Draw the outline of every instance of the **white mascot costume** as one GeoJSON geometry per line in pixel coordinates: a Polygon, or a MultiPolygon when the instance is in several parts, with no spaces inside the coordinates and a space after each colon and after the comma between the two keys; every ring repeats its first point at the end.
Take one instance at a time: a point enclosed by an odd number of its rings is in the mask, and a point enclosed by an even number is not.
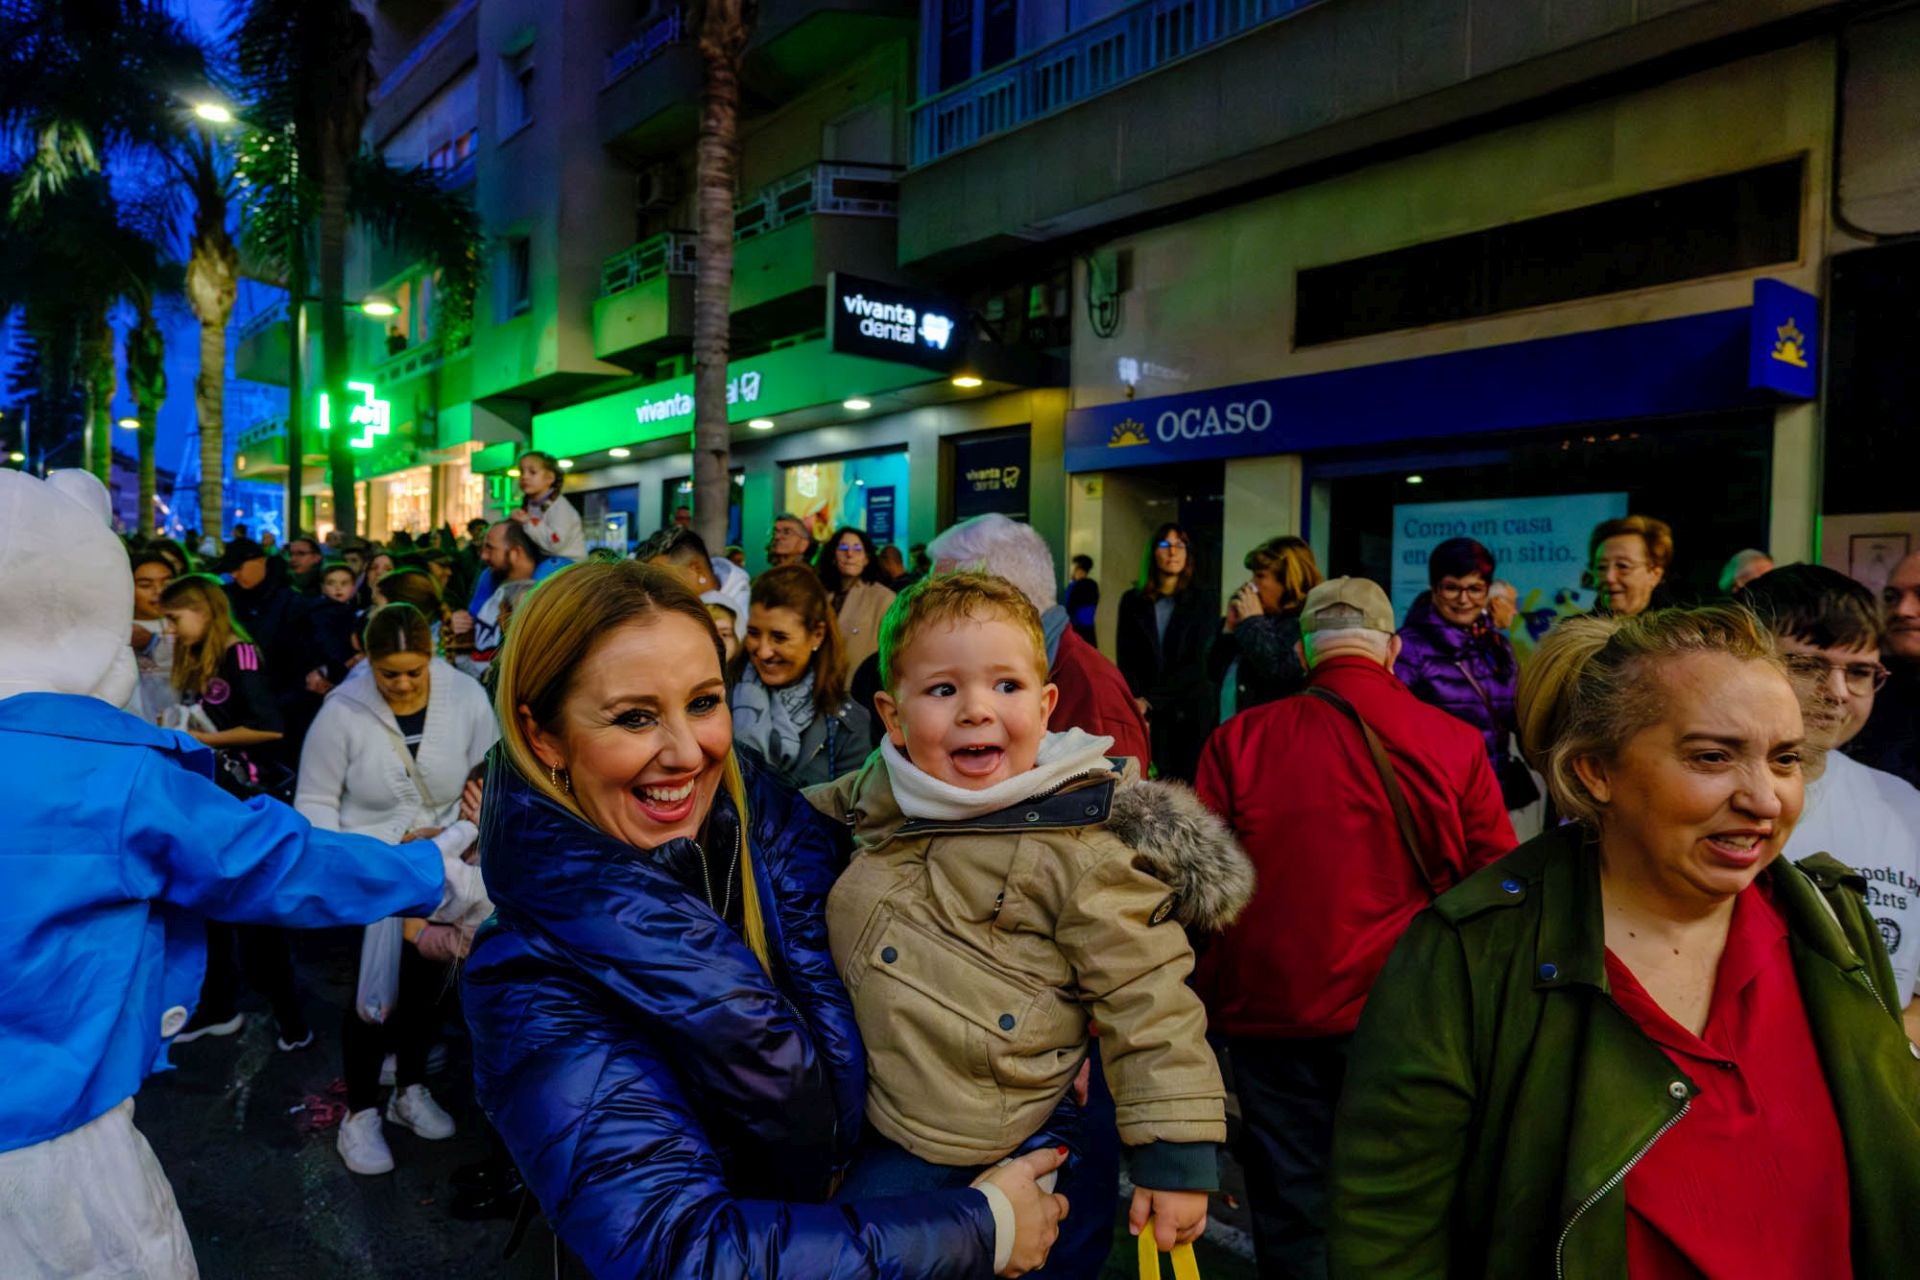
{"type": "Polygon", "coordinates": [[[315,830],[291,809],[271,800],[238,801],[213,784],[211,753],[192,740],[122,712],[138,677],[128,639],[133,590],[126,552],[108,528],[108,492],[86,472],[58,472],[44,481],[16,470],[0,470],[0,807],[7,829],[0,841],[0,1164],[0,1277],[180,1280],[198,1272],[167,1178],[133,1123],[134,1096],[147,1074],[168,1068],[167,1046],[191,1016],[205,968],[205,919],[311,928],[364,924],[395,914],[457,916],[480,891],[474,871],[453,855],[473,839],[470,824],[406,846],[315,830]]]}

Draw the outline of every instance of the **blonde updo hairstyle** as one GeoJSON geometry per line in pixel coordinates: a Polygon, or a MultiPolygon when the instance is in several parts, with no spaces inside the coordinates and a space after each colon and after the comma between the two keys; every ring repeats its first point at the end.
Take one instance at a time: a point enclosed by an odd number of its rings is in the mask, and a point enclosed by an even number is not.
{"type": "MultiPolygon", "coordinates": [[[[549,732],[556,732],[574,675],[603,639],[625,625],[649,625],[669,615],[681,615],[713,638],[717,666],[724,669],[724,650],[707,610],[676,573],[630,561],[584,561],[559,570],[537,586],[519,604],[496,662],[496,709],[504,754],[527,782],[550,801],[589,823],[569,788],[559,785],[538,758],[523,721],[521,711],[549,732]]],[[[722,781],[739,814],[739,855],[745,939],[764,968],[768,966],[768,946],[758,886],[753,873],[747,833],[750,827],[745,783],[736,754],[729,750],[722,781]]]]}
{"type": "MultiPolygon", "coordinates": [[[[1661,720],[1669,691],[1658,671],[1669,661],[1710,653],[1768,665],[1787,680],[1786,668],[1777,655],[1771,635],[1748,610],[1734,605],[1654,611],[1632,617],[1589,617],[1564,620],[1549,633],[1522,668],[1516,707],[1522,751],[1529,765],[1544,778],[1558,812],[1595,829],[1599,826],[1603,809],[1580,780],[1574,763],[1583,758],[1613,758],[1634,735],[1661,720]]],[[[1818,776],[1823,756],[1803,746],[1803,768],[1809,778],[1818,776]]]]}

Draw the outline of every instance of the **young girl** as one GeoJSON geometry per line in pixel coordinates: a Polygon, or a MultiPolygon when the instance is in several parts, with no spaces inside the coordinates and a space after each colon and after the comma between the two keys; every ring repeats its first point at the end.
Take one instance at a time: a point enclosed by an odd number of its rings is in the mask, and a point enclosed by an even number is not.
{"type": "Polygon", "coordinates": [[[587,552],[581,518],[561,492],[563,477],[557,458],[545,452],[528,451],[518,461],[519,482],[523,496],[523,507],[512,512],[512,519],[524,526],[529,536],[545,555],[576,561],[585,559],[587,552]]]}
{"type": "MultiPolygon", "coordinates": [[[[195,574],[174,579],[160,594],[161,609],[174,634],[173,686],[183,706],[196,713],[186,732],[216,752],[216,783],[240,799],[289,790],[277,781],[289,774],[271,752],[283,735],[281,718],[265,676],[265,664],[260,651],[233,619],[227,596],[216,578],[195,574]]],[[[207,969],[198,1010],[175,1042],[186,1043],[205,1035],[233,1035],[245,1021],[237,1006],[239,968],[234,955],[237,945],[251,984],[270,1001],[278,1027],[278,1046],[288,1052],[313,1042],[295,987],[291,958],[285,934],[275,927],[230,925],[209,921],[207,969]]]]}

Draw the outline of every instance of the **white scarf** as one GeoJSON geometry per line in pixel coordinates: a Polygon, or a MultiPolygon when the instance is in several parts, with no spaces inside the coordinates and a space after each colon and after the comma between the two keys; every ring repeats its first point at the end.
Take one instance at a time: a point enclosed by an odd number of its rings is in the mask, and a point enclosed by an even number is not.
{"type": "Polygon", "coordinates": [[[1112,769],[1107,754],[1115,740],[1073,728],[1063,732],[1049,732],[1043,738],[1033,768],[982,790],[966,789],[938,779],[917,767],[886,738],[881,747],[897,805],[907,818],[944,821],[967,820],[998,811],[1053,790],[1079,776],[1112,769]]]}

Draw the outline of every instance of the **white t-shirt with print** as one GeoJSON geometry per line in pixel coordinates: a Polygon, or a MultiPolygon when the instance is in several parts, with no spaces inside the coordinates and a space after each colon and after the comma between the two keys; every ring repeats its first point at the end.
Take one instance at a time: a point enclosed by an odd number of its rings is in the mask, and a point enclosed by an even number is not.
{"type": "Polygon", "coordinates": [[[1835,750],[1828,755],[1825,775],[1807,787],[1805,810],[1783,853],[1795,861],[1824,851],[1864,875],[1868,881],[1867,904],[1886,942],[1895,973],[1899,1005],[1904,1008],[1914,997],[1920,968],[1920,792],[1896,776],[1866,766],[1835,750]]]}

